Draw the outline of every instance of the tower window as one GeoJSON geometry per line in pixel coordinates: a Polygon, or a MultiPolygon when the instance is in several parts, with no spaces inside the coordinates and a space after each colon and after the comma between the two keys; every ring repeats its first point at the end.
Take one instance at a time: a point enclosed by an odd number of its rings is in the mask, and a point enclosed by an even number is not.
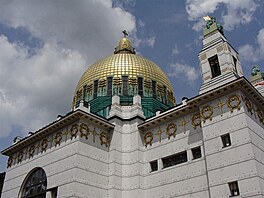
{"type": "Polygon", "coordinates": [[[111,96],[112,94],[112,85],[113,77],[107,77],[107,96],[111,96]]]}
{"type": "Polygon", "coordinates": [[[98,87],[98,80],[95,80],[94,83],[94,87],[93,91],[94,89],[93,98],[95,98],[97,97],[98,87]]]}
{"type": "Polygon", "coordinates": [[[174,155],[173,155],[163,158],[162,159],[163,164],[163,168],[165,168],[176,165],[182,163],[187,162],[187,152],[185,151],[174,155]]]}
{"type": "Polygon", "coordinates": [[[210,65],[212,76],[213,79],[215,77],[221,75],[220,64],[219,66],[218,56],[216,55],[208,59],[210,65]]]}
{"type": "Polygon", "coordinates": [[[223,147],[223,148],[226,147],[231,146],[231,142],[230,135],[229,133],[221,136],[223,147]]]}
{"type": "Polygon", "coordinates": [[[191,149],[193,157],[193,159],[197,159],[202,157],[201,150],[200,146],[192,149],[191,149]]]}
{"type": "Polygon", "coordinates": [[[138,77],[138,94],[141,96],[143,96],[143,78],[142,77],[138,77]]]}
{"type": "Polygon", "coordinates": [[[157,160],[150,162],[151,172],[159,170],[158,169],[158,164],[157,160]]]}
{"type": "Polygon", "coordinates": [[[156,81],[153,81],[152,79],[152,90],[153,98],[156,98],[157,94],[156,93],[156,81]]]}
{"type": "Polygon", "coordinates": [[[230,191],[230,196],[238,196],[240,194],[239,191],[238,182],[237,181],[233,181],[233,182],[228,183],[230,191]]]}
{"type": "Polygon", "coordinates": [[[123,87],[123,95],[127,96],[128,94],[128,76],[124,76],[122,77],[123,87]]]}
{"type": "Polygon", "coordinates": [[[233,59],[233,60],[235,68],[235,72],[238,73],[237,70],[237,59],[233,56],[232,55],[233,59]]]}

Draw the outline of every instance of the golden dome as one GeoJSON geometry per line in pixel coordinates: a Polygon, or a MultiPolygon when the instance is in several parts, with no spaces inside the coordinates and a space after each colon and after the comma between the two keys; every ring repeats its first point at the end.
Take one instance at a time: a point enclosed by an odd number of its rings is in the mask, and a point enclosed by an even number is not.
{"type": "MultiPolygon", "coordinates": [[[[131,89],[135,85],[136,89],[132,91],[130,90],[129,95],[136,95],[138,91],[138,78],[143,78],[143,96],[151,96],[153,89],[153,80],[155,83],[155,98],[162,102],[168,104],[175,105],[175,100],[172,86],[168,78],[165,74],[156,64],[149,60],[141,56],[135,54],[135,50],[132,46],[131,41],[127,38],[122,38],[117,46],[113,55],[109,56],[98,61],[89,67],[84,73],[79,81],[74,94],[73,106],[77,105],[77,102],[84,98],[83,94],[85,89],[86,96],[90,90],[90,95],[93,95],[95,90],[94,89],[95,82],[98,84],[96,90],[96,97],[101,96],[107,96],[107,78],[112,76],[113,90],[115,86],[120,86],[122,88],[122,78],[126,75],[128,82],[128,89],[131,89]],[[162,97],[167,99],[163,102],[162,97]]],[[[122,95],[122,91],[118,90],[120,91],[114,92],[110,92],[114,95],[115,94],[122,95]]],[[[85,101],[88,101],[95,98],[91,96],[91,97],[85,101]]]]}

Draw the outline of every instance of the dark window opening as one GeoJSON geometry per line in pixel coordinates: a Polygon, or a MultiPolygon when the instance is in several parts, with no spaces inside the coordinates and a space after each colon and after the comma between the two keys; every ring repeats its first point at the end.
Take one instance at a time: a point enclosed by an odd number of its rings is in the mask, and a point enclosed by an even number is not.
{"type": "Polygon", "coordinates": [[[22,190],[22,198],[45,198],[46,196],[47,182],[47,178],[45,173],[43,169],[39,168],[38,168],[30,174],[25,183],[22,190]]]}
{"type": "Polygon", "coordinates": [[[236,181],[228,183],[230,191],[230,196],[238,196],[240,194],[239,190],[238,183],[239,182],[236,181]]]}
{"type": "Polygon", "coordinates": [[[157,97],[156,88],[156,81],[153,81],[152,79],[152,90],[153,98],[156,98],[157,97]]]}
{"type": "Polygon", "coordinates": [[[230,135],[229,133],[221,136],[223,147],[223,148],[226,147],[231,146],[231,142],[230,135]]]}
{"type": "Polygon", "coordinates": [[[143,96],[143,78],[142,77],[138,77],[138,94],[141,96],[143,96]]]}
{"type": "Polygon", "coordinates": [[[112,96],[112,85],[113,77],[107,77],[107,96],[112,96]]]}
{"type": "Polygon", "coordinates": [[[98,87],[98,80],[95,80],[94,83],[94,87],[93,91],[94,89],[93,98],[95,98],[97,97],[98,87]]]}
{"type": "Polygon", "coordinates": [[[235,72],[238,73],[237,70],[237,59],[233,56],[232,55],[233,59],[233,60],[235,68],[235,72]]]}
{"type": "Polygon", "coordinates": [[[83,86],[83,101],[85,101],[87,88],[87,85],[83,86]]]}
{"type": "Polygon", "coordinates": [[[165,85],[163,86],[164,96],[164,103],[167,104],[167,89],[165,85]]]}
{"type": "Polygon", "coordinates": [[[123,94],[124,96],[128,96],[128,76],[124,76],[122,77],[123,87],[123,94]]]}
{"type": "Polygon", "coordinates": [[[158,164],[157,160],[150,162],[151,172],[159,170],[158,169],[158,164]]]}
{"type": "Polygon", "coordinates": [[[201,150],[200,146],[192,149],[191,149],[193,157],[193,159],[197,159],[202,157],[201,150]]]}
{"type": "Polygon", "coordinates": [[[215,77],[221,75],[221,72],[219,63],[217,55],[214,56],[208,59],[210,65],[212,76],[213,79],[215,77]]]}
{"type": "Polygon", "coordinates": [[[173,155],[163,158],[162,159],[163,164],[163,168],[165,168],[176,165],[182,163],[187,162],[187,152],[185,151],[174,155],[173,155]]]}

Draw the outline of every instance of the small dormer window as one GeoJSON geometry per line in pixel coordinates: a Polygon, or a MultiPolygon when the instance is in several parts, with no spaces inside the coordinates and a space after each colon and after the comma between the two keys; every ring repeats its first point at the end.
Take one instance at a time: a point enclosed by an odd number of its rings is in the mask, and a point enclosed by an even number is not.
{"type": "Polygon", "coordinates": [[[212,77],[213,78],[217,76],[221,75],[220,64],[219,66],[218,56],[216,55],[208,59],[209,63],[211,69],[212,77]]]}

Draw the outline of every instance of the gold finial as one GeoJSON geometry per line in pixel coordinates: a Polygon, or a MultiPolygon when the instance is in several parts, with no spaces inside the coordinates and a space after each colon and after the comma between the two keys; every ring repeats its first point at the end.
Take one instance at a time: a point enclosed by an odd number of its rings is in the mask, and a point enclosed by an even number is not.
{"type": "Polygon", "coordinates": [[[124,34],[124,38],[125,38],[129,35],[128,34],[126,30],[123,30],[122,33],[124,34]]]}

